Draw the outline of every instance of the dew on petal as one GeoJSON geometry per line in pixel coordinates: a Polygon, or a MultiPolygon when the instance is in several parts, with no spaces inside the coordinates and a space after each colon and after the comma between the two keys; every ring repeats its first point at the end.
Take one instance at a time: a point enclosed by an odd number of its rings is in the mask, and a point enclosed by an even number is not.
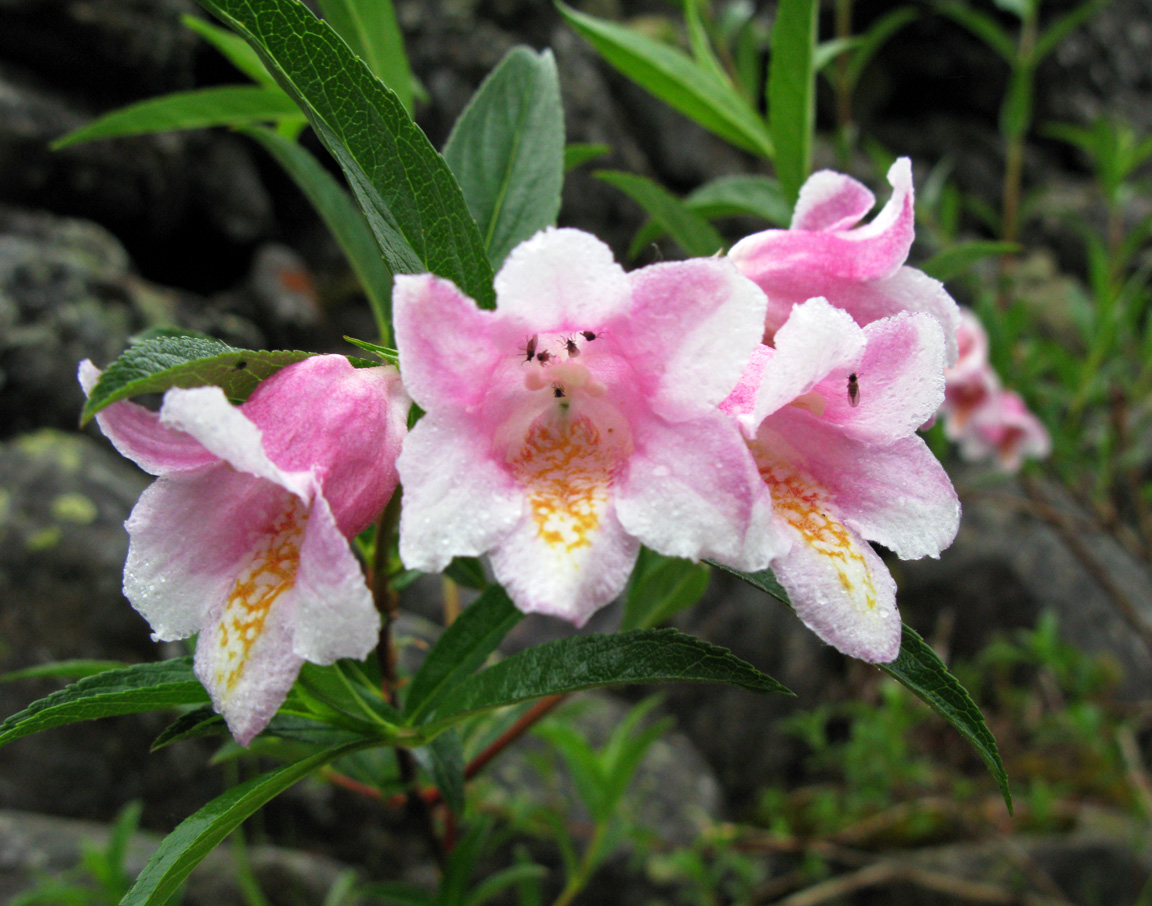
{"type": "Polygon", "coordinates": [[[855,537],[834,515],[828,492],[812,478],[796,467],[774,458],[761,448],[753,450],[761,477],[770,489],[774,513],[783,518],[812,550],[826,558],[837,574],[847,597],[863,609],[874,611],[877,605],[877,592],[871,572],[855,537]]]}
{"type": "Polygon", "coordinates": [[[225,696],[234,689],[248,661],[251,650],[261,634],[270,611],[277,599],[294,585],[300,557],[300,546],[308,516],[304,504],[297,498],[291,497],[287,507],[257,538],[246,565],[240,573],[226,602],[221,616],[219,637],[220,657],[216,662],[216,686],[225,696]]]}

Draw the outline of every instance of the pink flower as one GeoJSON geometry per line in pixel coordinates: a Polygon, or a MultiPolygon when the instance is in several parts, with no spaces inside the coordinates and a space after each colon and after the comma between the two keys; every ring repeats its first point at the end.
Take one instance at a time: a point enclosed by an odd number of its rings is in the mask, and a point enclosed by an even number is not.
{"type": "Polygon", "coordinates": [[[772,560],[772,568],[802,620],[823,639],[845,653],[872,662],[888,662],[899,654],[902,630],[895,602],[895,585],[886,567],[864,539],[876,540],[903,558],[935,556],[955,538],[960,506],[947,475],[915,431],[938,407],[943,393],[944,340],[937,320],[923,313],[903,313],[859,327],[848,314],[818,297],[797,307],[775,336],[776,347],[760,346],[732,395],[722,405],[741,425],[762,477],[759,493],[771,500],[775,533],[787,547],[772,560]]]}
{"type": "Polygon", "coordinates": [[[995,459],[1000,469],[1005,472],[1018,472],[1025,458],[1045,458],[1051,451],[1051,441],[1045,427],[1029,409],[1018,394],[1010,390],[998,390],[972,414],[970,422],[958,437],[961,455],[970,460],[995,459]]]}
{"type": "Polygon", "coordinates": [[[438,572],[455,556],[490,554],[495,575],[521,610],[551,614],[579,624],[622,591],[642,544],[667,555],[694,558],[718,556],[749,569],[765,568],[772,553],[768,513],[750,494],[758,479],[738,430],[716,407],[731,390],[757,342],[766,304],[762,293],[723,258],[658,264],[626,275],[600,240],[578,230],[550,228],[515,248],[496,277],[497,309],[484,312],[448,281],[429,275],[397,277],[394,305],[401,370],[412,397],[427,413],[411,433],[398,462],[404,493],[399,549],[407,567],[438,572]]]}
{"type": "Polygon", "coordinates": [[[914,203],[911,164],[908,158],[899,158],[887,173],[894,195],[868,225],[855,226],[872,208],[876,199],[866,187],[848,176],[827,170],[814,173],[802,186],[789,230],[771,229],[748,236],[735,244],[727,256],[769,296],[764,339],[768,344],[796,305],[814,297],[824,297],[835,306],[848,312],[860,326],[903,311],[924,311],[936,317],[946,336],[947,362],[955,361],[957,353],[955,338],[959,316],[956,304],[940,282],[905,264],[914,236],[914,203]]]}
{"type": "MultiPolygon", "coordinates": [[[[266,726],[288,693],[304,660],[327,665],[343,657],[364,658],[376,644],[380,621],[357,560],[347,543],[384,509],[397,483],[395,463],[406,428],[409,401],[393,367],[356,369],[341,355],[314,356],[284,368],[260,384],[244,405],[232,407],[218,386],[168,390],[158,414],[130,402],[115,403],[96,416],[102,429],[120,452],[158,478],[141,497],[126,524],[131,538],[123,589],[131,604],[150,622],[155,640],[176,640],[199,633],[194,668],[238,742],[245,745],[266,726]]],[[[101,373],[86,360],[78,373],[83,388],[89,393],[101,373]]]]}

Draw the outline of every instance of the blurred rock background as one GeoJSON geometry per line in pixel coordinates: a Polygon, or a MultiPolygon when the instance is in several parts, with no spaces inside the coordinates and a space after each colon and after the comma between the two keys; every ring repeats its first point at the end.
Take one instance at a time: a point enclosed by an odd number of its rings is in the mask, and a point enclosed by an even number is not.
{"type": "MultiPolygon", "coordinates": [[[[335,246],[304,200],[257,146],[222,129],[100,142],[52,152],[47,144],[102,112],[166,92],[238,80],[228,64],[181,23],[182,15],[201,15],[193,0],[0,0],[0,673],[64,658],[150,659],[179,652],[158,647],[119,591],[127,539],[121,525],[148,479],[92,430],[76,429],[82,397],[74,376],[80,358],[109,363],[138,331],[163,324],[194,328],[238,345],[350,352],[341,335],[372,337],[369,312],[335,246]]],[[[960,471],[965,516],[959,539],[940,561],[894,564],[904,619],[952,655],[972,657],[998,632],[1033,625],[1046,608],[1056,612],[1063,637],[1116,663],[1121,701],[1146,708],[1152,659],[1132,620],[1152,622],[1149,567],[1054,487],[1044,491],[1054,517],[1012,481],[994,485],[960,471]]],[[[553,48],[560,69],[569,141],[603,142],[612,148],[603,165],[647,174],[680,193],[721,174],[756,170],[757,163],[694,126],[611,71],[563,23],[551,4],[529,0],[397,0],[413,68],[429,95],[416,117],[438,148],[484,75],[517,43],[553,48]]],[[[797,699],[766,699],[715,687],[667,689],[664,709],[677,719],[647,795],[666,790],[671,810],[695,809],[714,820],[746,817],[760,788],[796,776],[807,750],[798,736],[780,732],[779,719],[874,690],[877,675],[819,644],[784,608],[739,584],[717,576],[704,603],[678,620],[681,627],[732,649],[797,692],[797,699]]],[[[108,822],[129,799],[144,801],[143,826],[164,833],[223,788],[226,773],[206,763],[213,746],[185,743],[149,756],[148,743],[166,724],[161,714],[56,729],[0,749],[0,899],[21,889],[36,870],[60,871],[95,828],[60,819],[108,822]]],[[[862,131],[915,161],[919,173],[947,158],[963,191],[996,204],[1001,167],[995,120],[1007,70],[986,48],[923,4],[919,17],[880,54],[860,86],[857,112],[862,131]]],[[[1104,111],[1123,117],[1141,134],[1152,130],[1152,1],[1114,0],[1043,64],[1036,119],[1087,122],[1104,111]]],[[[380,876],[427,880],[432,868],[401,819],[332,788],[306,785],[277,801],[265,818],[269,839],[363,867],[380,876]]],[[[1082,878],[1056,884],[1066,902],[1132,903],[1148,874],[1148,852],[1106,836],[1084,845],[1082,828],[1042,858],[1059,867],[1075,863],[1100,880],[1098,901],[1081,900],[1082,878]]],[[[583,168],[567,180],[560,223],[590,230],[610,242],[621,260],[642,212],[583,168]]],[[[1030,185],[1057,185],[1092,217],[1090,175],[1067,146],[1031,141],[1024,175],[1030,185]]],[[[291,853],[256,860],[272,902],[320,902],[325,885],[300,888],[301,878],[336,878],[339,865],[324,861],[290,870],[291,853]]],[[[644,902],[654,895],[643,875],[620,869],[587,902],[644,902]]],[[[14,713],[58,683],[0,683],[0,716],[14,713]]],[[[668,4],[601,0],[584,8],[601,16],[675,15],[668,4]]],[[[1063,271],[1082,268],[1077,245],[1041,222],[1035,228],[1063,271]]],[[[518,647],[568,630],[559,624],[531,619],[509,641],[518,647]]],[[[884,898],[837,902],[961,903],[944,893],[930,900],[897,884],[884,898]]],[[[218,890],[192,887],[188,902],[225,902],[218,890]]],[[[405,604],[432,617],[435,608],[413,596],[405,604]]],[[[874,18],[895,4],[877,2],[859,13],[874,18]]],[[[988,855],[959,854],[974,865],[988,855]]],[[[596,623],[610,629],[611,611],[596,623]]]]}

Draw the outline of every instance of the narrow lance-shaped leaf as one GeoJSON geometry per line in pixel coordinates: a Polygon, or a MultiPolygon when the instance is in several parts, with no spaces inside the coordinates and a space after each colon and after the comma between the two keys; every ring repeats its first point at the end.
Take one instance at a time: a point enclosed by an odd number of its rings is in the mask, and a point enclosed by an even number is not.
{"type": "Polygon", "coordinates": [[[201,4],[244,37],[263,59],[281,86],[299,103],[322,141],[340,164],[392,271],[400,273],[431,272],[452,281],[485,308],[495,307],[492,273],[479,232],[448,166],[409,117],[397,96],[381,83],[328,24],[316,18],[303,4],[292,0],[198,0],[201,4]]]}
{"type": "MultiPolygon", "coordinates": [[[[995,741],[980,711],[967,692],[939,657],[914,630],[904,624],[900,654],[894,662],[875,665],[912,691],[957,730],[975,749],[985,763],[1000,789],[1010,812],[1013,806],[1007,775],[995,741]]],[[[769,570],[753,573],[746,573],[709,560],[715,566],[743,580],[791,607],[787,593],[769,570]]]]}
{"type": "Polygon", "coordinates": [[[615,685],[677,681],[727,683],[753,691],[791,694],[784,686],[724,649],[672,629],[637,630],[613,635],[584,635],[553,641],[512,655],[455,686],[441,701],[427,727],[431,731],[454,724],[468,715],[541,697],[615,685]]]}
{"type": "Polygon", "coordinates": [[[584,14],[558,2],[560,13],[612,66],[663,101],[730,143],[761,156],[771,158],[773,153],[772,142],[762,120],[747,102],[734,88],[721,82],[680,51],[628,28],[584,14]]]}
{"type": "Polygon", "coordinates": [[[82,412],[81,423],[85,423],[104,407],[123,399],[147,393],[161,393],[172,387],[186,388],[213,385],[220,386],[231,400],[245,400],[261,381],[285,366],[302,360],[314,353],[299,351],[261,351],[236,349],[220,341],[189,337],[165,337],[146,341],[129,348],[102,373],[82,412]]]}
{"type": "Polygon", "coordinates": [[[512,248],[542,229],[555,224],[559,212],[564,162],[564,126],[557,69],[550,50],[537,54],[525,47],[514,47],[484,81],[456,123],[444,151],[444,157],[457,178],[469,208],[483,236],[490,263],[497,269],[512,248]]]}
{"type": "Polygon", "coordinates": [[[185,820],[163,840],[129,891],[121,901],[121,906],[163,906],[195,867],[221,842],[246,819],[262,806],[321,766],[372,743],[360,742],[324,749],[300,761],[261,775],[228,790],[185,820]]]}
{"type": "Polygon", "coordinates": [[[319,0],[324,16],[357,54],[363,58],[372,72],[397,96],[410,116],[413,108],[413,78],[392,0],[319,0]]]}
{"type": "Polygon", "coordinates": [[[210,698],[192,672],[191,658],[183,658],[155,663],[142,664],[89,676],[33,703],[29,707],[0,723],[0,745],[22,737],[54,727],[99,718],[207,702],[210,698]]]}
{"type": "Polygon", "coordinates": [[[724,249],[725,245],[722,237],[708,221],[688,209],[684,202],[653,181],[639,175],[616,171],[597,171],[594,176],[623,192],[639,204],[660,227],[668,233],[689,256],[706,257],[724,249]]]}
{"type": "Polygon", "coordinates": [[[233,33],[197,16],[186,15],[181,17],[182,23],[201,37],[223,55],[241,72],[260,84],[275,90],[281,90],[258,56],[244,40],[233,33]]]}
{"type": "Polygon", "coordinates": [[[770,134],[775,148],[774,162],[784,195],[790,206],[795,204],[801,186],[808,176],[811,144],[815,125],[815,73],[813,62],[815,50],[818,3],[814,0],[780,0],[772,32],[767,91],[770,134]]]}
{"type": "Polygon", "coordinates": [[[405,705],[405,718],[408,723],[414,723],[436,705],[443,693],[462,681],[478,668],[523,616],[500,586],[492,585],[457,617],[432,648],[409,685],[405,705]]]}
{"type": "Polygon", "coordinates": [[[255,123],[300,118],[299,108],[282,90],[260,86],[229,86],[188,91],[142,101],[108,113],[53,142],[51,146],[54,150],[93,140],[217,126],[251,125],[255,123]]]}
{"type": "Polygon", "coordinates": [[[664,556],[643,548],[628,587],[621,629],[626,630],[654,627],[698,602],[706,589],[710,573],[706,565],[682,559],[664,556]]]}
{"type": "Polygon", "coordinates": [[[243,131],[249,136],[260,143],[279,163],[309,200],[339,245],[368,299],[374,316],[380,345],[391,345],[391,294],[393,275],[385,262],[362,213],[339,183],[305,148],[267,129],[255,128],[243,131]]]}

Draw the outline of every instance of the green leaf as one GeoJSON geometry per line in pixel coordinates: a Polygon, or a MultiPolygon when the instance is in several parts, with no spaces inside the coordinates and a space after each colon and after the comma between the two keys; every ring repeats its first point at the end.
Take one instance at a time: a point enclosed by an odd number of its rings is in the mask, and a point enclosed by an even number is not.
{"type": "Polygon", "coordinates": [[[907,6],[894,9],[877,19],[859,39],[859,43],[850,58],[847,74],[848,85],[854,87],[858,82],[864,70],[871,60],[884,44],[902,28],[917,18],[919,14],[915,8],[907,6]]]}
{"type": "Polygon", "coordinates": [[[747,215],[762,218],[775,227],[787,228],[791,222],[792,206],[786,201],[778,181],[767,176],[749,175],[731,175],[716,178],[693,191],[684,201],[690,209],[701,216],[711,218],[747,215]]]}
{"type": "Polygon", "coordinates": [[[385,262],[364,216],[337,180],[303,147],[266,128],[250,128],[242,131],[263,146],[290,176],[318,213],[343,252],[370,304],[381,344],[388,346],[391,342],[391,297],[393,274],[385,262]]]}
{"type": "Polygon", "coordinates": [[[986,258],[1018,253],[1020,248],[1019,244],[1008,242],[975,240],[956,243],[941,251],[919,266],[923,272],[940,281],[947,281],[964,272],[977,262],[986,258]]]}
{"type": "Polygon", "coordinates": [[[936,653],[913,629],[904,624],[900,654],[894,662],[877,665],[882,671],[896,679],[924,701],[968,740],[983,760],[996,781],[1010,813],[1013,807],[1008,778],[995,741],[980,711],[967,692],[936,653]]]}
{"type": "Polygon", "coordinates": [[[1007,141],[1025,136],[1030,126],[1032,119],[1034,84],[1034,71],[1029,67],[1021,67],[1012,73],[1000,111],[999,126],[1001,134],[1007,141]]]}
{"type": "Polygon", "coordinates": [[[969,6],[962,0],[941,0],[934,4],[934,9],[939,13],[951,19],[966,28],[1002,57],[1009,66],[1015,67],[1017,52],[1016,43],[992,16],[969,6]]]}
{"type": "Polygon", "coordinates": [[[629,584],[621,627],[625,631],[656,626],[699,601],[707,587],[710,571],[706,565],[682,559],[664,556],[643,548],[629,584]]]}
{"type": "Polygon", "coordinates": [[[368,745],[361,741],[336,747],[324,749],[300,761],[271,771],[232,788],[203,807],[183,822],[163,840],[129,891],[121,901],[121,906],[164,906],[193,869],[221,842],[247,818],[269,801],[321,766],[368,745]]]}
{"type": "Polygon", "coordinates": [[[565,147],[564,156],[564,172],[568,173],[590,161],[610,153],[611,149],[609,145],[598,143],[570,143],[565,147]]]}
{"type": "Polygon", "coordinates": [[[367,64],[369,69],[389,88],[394,92],[410,116],[413,109],[413,78],[392,0],[319,0],[325,18],[349,45],[367,64]]]}
{"type": "Polygon", "coordinates": [[[812,60],[812,68],[814,72],[821,72],[836,58],[859,45],[862,39],[859,35],[845,38],[835,38],[822,42],[818,42],[814,49],[812,60]]]}
{"type": "Polygon", "coordinates": [[[484,570],[483,564],[477,557],[454,557],[444,571],[444,575],[451,579],[459,585],[482,592],[488,588],[490,584],[484,570]]]}
{"type": "Polygon", "coordinates": [[[501,587],[492,585],[464,610],[444,632],[430,651],[409,685],[405,703],[405,719],[409,725],[415,724],[438,703],[444,693],[460,683],[482,664],[523,616],[501,587]]]}
{"type": "Polygon", "coordinates": [[[793,207],[809,171],[811,147],[815,125],[815,77],[814,62],[818,5],[817,0],[780,0],[772,30],[767,93],[770,132],[775,150],[775,166],[785,200],[793,207]]]}
{"type": "Polygon", "coordinates": [[[507,888],[531,880],[540,880],[547,876],[549,872],[544,866],[530,863],[511,866],[491,874],[474,885],[463,902],[463,906],[482,906],[495,898],[507,888]]]}
{"type": "Polygon", "coordinates": [[[436,726],[448,726],[471,714],[546,696],[571,693],[585,689],[633,683],[649,683],[675,681],[729,683],[755,692],[792,694],[783,685],[721,648],[672,629],[638,630],[614,635],[589,635],[570,637],[546,643],[511,656],[456,685],[438,704],[431,723],[436,726]]]}
{"type": "MultiPolygon", "coordinates": [[[[949,673],[945,664],[914,630],[904,624],[900,654],[892,663],[874,665],[904,685],[932,708],[970,742],[984,761],[998,784],[1010,812],[1013,806],[1007,776],[994,739],[981,713],[963,686],[949,673]]],[[[788,595],[769,570],[753,573],[746,573],[713,561],[708,562],[791,606],[788,595]]]]}
{"type": "Polygon", "coordinates": [[[670,234],[687,255],[705,257],[725,249],[724,239],[708,221],[688,209],[684,202],[650,179],[631,173],[601,170],[595,173],[596,177],[625,193],[642,207],[663,230],[670,234]]]}
{"type": "Polygon", "coordinates": [[[717,56],[715,52],[701,16],[697,0],[684,0],[685,20],[692,53],[697,65],[719,82],[731,86],[731,80],[717,56]]]}
{"type": "Polygon", "coordinates": [[[0,675],[0,683],[29,679],[59,678],[64,679],[77,679],[129,666],[123,662],[117,661],[76,659],[28,667],[0,675]]]}
{"type": "Polygon", "coordinates": [[[198,0],[253,45],[281,86],[299,103],[324,144],[340,164],[391,269],[395,273],[433,273],[450,280],[483,307],[494,308],[492,274],[479,233],[450,170],[406,112],[396,95],[380,82],[328,24],[317,19],[303,4],[292,0],[198,0]]]}
{"type": "Polygon", "coordinates": [[[1060,43],[1101,9],[1108,4],[1109,0],[1088,0],[1057,19],[1039,36],[1033,48],[1031,59],[1033,65],[1038,64],[1054,50],[1060,43]]]}
{"type": "Polygon", "coordinates": [[[175,337],[149,340],[129,348],[102,373],[82,411],[81,424],[85,424],[98,412],[112,403],[138,395],[162,392],[173,387],[189,388],[211,385],[220,386],[231,400],[243,400],[248,397],[260,381],[286,366],[314,354],[302,351],[261,351],[236,349],[220,341],[186,337],[175,337]]]}
{"type": "Polygon", "coordinates": [[[682,52],[628,28],[581,13],[561,3],[556,5],[569,24],[597,50],[606,61],[646,90],[699,124],[732,144],[763,157],[771,158],[773,154],[772,142],[762,120],[744,98],[732,87],[720,81],[682,52]]]}
{"type": "Polygon", "coordinates": [[[227,727],[222,717],[210,705],[184,713],[156,737],[149,750],[154,752],[175,742],[187,739],[227,734],[227,727]]]}
{"type": "Polygon", "coordinates": [[[80,143],[101,139],[218,126],[250,125],[258,122],[300,118],[300,111],[290,98],[278,89],[259,86],[231,86],[193,90],[142,101],[108,113],[53,142],[50,148],[57,150],[80,143]]]}
{"type": "Polygon", "coordinates": [[[244,40],[231,32],[196,16],[186,15],[181,17],[181,23],[196,33],[223,55],[241,72],[266,87],[280,91],[279,87],[258,56],[244,40]]]}
{"type": "Polygon", "coordinates": [[[449,809],[458,816],[462,816],[465,808],[465,768],[463,748],[460,736],[455,730],[450,730],[436,737],[428,746],[416,749],[412,752],[429,773],[435,786],[439,791],[449,809]]]}
{"type": "Polygon", "coordinates": [[[538,54],[525,47],[514,47],[486,78],[454,126],[443,155],[458,180],[465,199],[483,237],[489,261],[496,269],[515,246],[548,226],[555,225],[560,208],[564,158],[564,125],[558,74],[551,51],[538,54]]]}
{"type": "Polygon", "coordinates": [[[34,703],[0,723],[0,745],[57,726],[105,717],[207,702],[208,695],[192,672],[191,657],[153,663],[141,664],[88,676],[34,703]]]}

